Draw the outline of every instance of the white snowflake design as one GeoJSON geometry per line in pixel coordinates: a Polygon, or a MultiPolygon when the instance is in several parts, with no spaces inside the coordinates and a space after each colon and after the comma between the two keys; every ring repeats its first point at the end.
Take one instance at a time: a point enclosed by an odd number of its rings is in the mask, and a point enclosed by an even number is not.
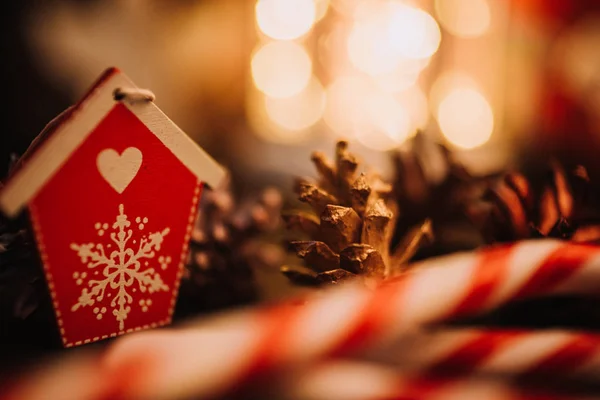
{"type": "MultiPolygon", "coordinates": [[[[141,235],[137,251],[132,248],[139,241],[135,239],[129,244],[134,232],[130,227],[132,223],[124,213],[124,204],[119,204],[119,213],[109,235],[111,242],[105,245],[100,243],[74,244],[69,245],[80,258],[82,263],[87,264],[87,270],[96,270],[90,273],[84,272],[75,272],[73,276],[77,285],[88,284],[82,290],[77,303],[72,306],[71,310],[75,312],[81,307],[92,306],[106,297],[112,297],[110,304],[112,314],[119,323],[119,330],[124,330],[125,322],[131,309],[133,297],[130,293],[136,292],[139,287],[141,293],[152,293],[160,291],[168,291],[169,287],[164,283],[159,273],[152,267],[148,268],[149,261],[155,257],[156,252],[160,251],[164,239],[170,231],[168,227],[159,232],[141,235]],[[91,275],[98,275],[102,273],[102,279],[86,279],[91,275]],[[117,248],[110,251],[114,244],[117,248]]],[[[99,237],[103,237],[109,227],[108,223],[96,223],[95,228],[99,237]]],[[[145,226],[148,222],[148,218],[137,217],[135,221],[140,232],[144,230],[145,226]]],[[[151,299],[143,299],[138,302],[143,313],[147,312],[149,307],[152,303],[151,299]]],[[[102,319],[103,315],[107,310],[99,305],[92,310],[98,320],[102,319]]],[[[170,261],[171,257],[159,256],[160,267],[164,270],[170,261]]]]}

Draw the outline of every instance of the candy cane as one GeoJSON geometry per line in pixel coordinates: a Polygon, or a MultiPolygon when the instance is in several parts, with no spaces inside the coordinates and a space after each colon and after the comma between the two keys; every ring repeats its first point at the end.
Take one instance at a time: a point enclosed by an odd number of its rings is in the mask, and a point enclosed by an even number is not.
{"type": "Polygon", "coordinates": [[[118,390],[122,385],[121,381],[122,377],[114,374],[104,374],[102,369],[98,368],[99,359],[95,353],[85,353],[72,357],[60,357],[52,363],[47,363],[42,366],[29,366],[25,375],[0,383],[0,400],[45,400],[50,399],[73,400],[101,400],[118,399],[118,390]]]}
{"type": "Polygon", "coordinates": [[[591,380],[596,380],[600,375],[600,335],[581,332],[571,332],[560,330],[536,331],[463,329],[439,329],[434,331],[422,332],[402,336],[391,346],[386,346],[369,354],[367,358],[400,366],[402,370],[423,373],[441,371],[463,374],[479,373],[488,374],[530,376],[567,377],[591,380]]]}
{"type": "Polygon", "coordinates": [[[450,400],[543,400],[575,399],[575,397],[553,393],[549,391],[540,391],[512,386],[506,382],[489,380],[457,379],[429,376],[399,374],[395,371],[375,364],[344,362],[330,362],[325,364],[307,367],[300,371],[291,374],[274,385],[276,393],[269,393],[268,398],[275,398],[283,400],[413,400],[421,399],[450,400]]]}
{"type": "Polygon", "coordinates": [[[538,240],[429,260],[415,266],[413,272],[371,291],[355,283],[316,296],[301,306],[286,304],[265,309],[241,312],[202,324],[197,329],[178,332],[157,331],[129,336],[118,341],[106,358],[106,367],[110,369],[139,362],[147,371],[144,381],[131,380],[127,389],[134,395],[147,395],[180,390],[183,394],[190,391],[199,396],[221,393],[284,363],[304,362],[327,356],[345,354],[385,342],[414,327],[481,312],[510,301],[555,293],[587,293],[600,292],[600,247],[548,240],[538,240]]]}
{"type": "MultiPolygon", "coordinates": [[[[443,376],[400,373],[386,366],[369,363],[329,361],[329,362],[292,369],[271,378],[268,385],[256,385],[250,391],[243,393],[244,398],[264,398],[284,400],[413,400],[421,399],[452,400],[587,400],[593,397],[578,397],[555,393],[547,388],[541,391],[531,387],[516,387],[506,381],[443,377],[443,376]]],[[[0,398],[4,400],[41,400],[50,399],[105,400],[124,399],[130,397],[120,391],[124,377],[103,375],[93,356],[74,360],[63,361],[52,366],[48,366],[40,372],[32,374],[15,386],[10,393],[0,393],[0,398]]],[[[180,393],[162,393],[161,396],[152,396],[147,399],[176,399],[180,393]]]]}

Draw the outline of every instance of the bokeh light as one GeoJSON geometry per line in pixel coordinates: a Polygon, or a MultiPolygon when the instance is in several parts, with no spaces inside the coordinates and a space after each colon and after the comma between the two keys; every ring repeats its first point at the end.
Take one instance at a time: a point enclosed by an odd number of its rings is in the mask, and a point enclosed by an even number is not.
{"type": "Polygon", "coordinates": [[[427,97],[421,88],[417,85],[413,85],[405,90],[396,94],[395,98],[399,103],[408,113],[410,117],[411,123],[410,131],[413,133],[420,129],[425,129],[429,122],[429,107],[427,97]]]}
{"type": "Polygon", "coordinates": [[[316,9],[316,14],[315,21],[317,22],[324,18],[326,16],[329,9],[330,4],[330,0],[314,0],[316,9]]]}
{"type": "Polygon", "coordinates": [[[600,51],[600,15],[590,15],[580,19],[556,40],[552,50],[552,58],[551,65],[555,74],[561,77],[561,82],[572,98],[578,98],[587,103],[595,109],[597,115],[600,110],[600,51]]]}
{"type": "Polygon", "coordinates": [[[426,127],[429,121],[429,102],[418,84],[420,76],[440,46],[441,32],[435,19],[412,2],[401,0],[310,0],[312,7],[302,0],[259,0],[256,5],[256,16],[259,29],[268,36],[277,40],[265,44],[256,51],[252,59],[252,74],[255,85],[263,94],[254,104],[259,110],[254,112],[263,128],[259,134],[273,141],[295,141],[322,119],[338,135],[354,138],[369,148],[382,151],[397,147],[418,130],[426,127]],[[318,60],[332,80],[325,91],[313,73],[313,60],[304,46],[293,40],[308,33],[315,23],[326,15],[330,6],[334,8],[337,16],[347,21],[335,23],[317,40],[318,60]]]}
{"type": "Polygon", "coordinates": [[[415,85],[421,73],[429,64],[429,59],[420,59],[416,60],[412,59],[404,59],[399,64],[397,68],[393,71],[388,73],[377,75],[373,77],[374,82],[383,90],[389,92],[398,92],[403,91],[415,85]]]}
{"type": "Polygon", "coordinates": [[[368,83],[364,80],[357,77],[340,77],[333,82],[327,89],[327,103],[324,115],[324,119],[328,126],[335,132],[340,135],[353,135],[355,132],[365,128],[364,109],[362,100],[370,93],[371,89],[368,83]]]}
{"type": "MultiPolygon", "coordinates": [[[[331,0],[331,4],[336,11],[342,15],[346,17],[352,17],[356,14],[356,10],[360,5],[366,2],[363,0],[331,0]]],[[[368,1],[371,2],[373,1],[368,1]]]]}
{"type": "Polygon", "coordinates": [[[276,98],[283,98],[292,96],[297,94],[305,88],[309,81],[312,73],[312,62],[306,50],[300,45],[293,42],[278,41],[268,43],[262,47],[254,54],[251,64],[252,76],[257,88],[269,96],[276,98]]]}
{"type": "Polygon", "coordinates": [[[447,31],[456,36],[465,38],[481,36],[489,29],[491,21],[491,14],[489,0],[435,0],[435,10],[441,24],[447,31]]]}
{"type": "Polygon", "coordinates": [[[296,95],[282,99],[267,97],[265,101],[266,112],[270,119],[280,127],[293,131],[297,131],[306,129],[318,122],[322,117],[325,106],[325,95],[323,87],[314,76],[310,81],[306,88],[296,95]]]}
{"type": "Polygon", "coordinates": [[[362,21],[356,23],[349,35],[347,45],[349,58],[356,68],[370,75],[375,75],[392,72],[399,64],[402,57],[391,46],[390,38],[385,16],[383,14],[380,19],[376,17],[362,21]]]}
{"type": "Polygon", "coordinates": [[[399,102],[393,95],[382,90],[370,80],[355,76],[339,78],[330,85],[327,91],[327,104],[324,119],[328,126],[338,135],[355,138],[365,146],[372,149],[384,151],[395,148],[405,141],[414,131],[410,111],[399,102]]]}
{"type": "Polygon", "coordinates": [[[271,100],[263,93],[257,90],[250,90],[246,99],[247,103],[246,109],[248,121],[254,133],[261,138],[269,142],[288,145],[301,143],[313,134],[311,129],[297,130],[286,129],[279,124],[273,121],[272,116],[268,114],[266,102],[271,100]]]}
{"type": "Polygon", "coordinates": [[[432,109],[437,109],[439,105],[449,92],[456,88],[468,88],[478,90],[476,82],[470,75],[465,72],[458,70],[451,70],[444,73],[436,79],[431,88],[429,98],[429,102],[432,109]]]}
{"type": "Polygon", "coordinates": [[[437,112],[437,117],[440,128],[445,138],[451,143],[462,148],[469,149],[477,147],[487,142],[490,138],[492,134],[494,126],[494,117],[491,107],[488,102],[482,94],[474,89],[466,88],[456,88],[449,92],[439,105],[437,112]]]}
{"type": "Polygon", "coordinates": [[[362,144],[370,149],[382,151],[390,150],[398,147],[410,136],[412,124],[410,116],[407,110],[395,100],[393,96],[387,93],[379,92],[375,92],[364,98],[364,104],[368,126],[356,132],[354,137],[362,144]]]}
{"type": "Polygon", "coordinates": [[[325,73],[330,77],[338,77],[343,75],[351,67],[347,50],[347,42],[350,29],[343,21],[333,21],[329,27],[328,31],[322,34],[319,38],[317,43],[316,56],[325,73]]]}
{"type": "Polygon", "coordinates": [[[389,15],[390,21],[388,28],[392,47],[402,56],[417,59],[430,57],[438,50],[441,40],[441,33],[438,25],[433,17],[423,10],[400,3],[390,3],[391,10],[389,15]]]}
{"type": "Polygon", "coordinates": [[[397,69],[402,70],[403,65],[412,60],[428,59],[437,51],[442,37],[438,25],[432,17],[424,11],[398,2],[372,3],[364,3],[356,12],[358,17],[348,38],[347,46],[350,59],[356,68],[372,76],[389,73],[397,69]]]}
{"type": "Polygon", "coordinates": [[[266,35],[274,39],[287,40],[295,39],[309,32],[316,20],[316,8],[314,0],[258,0],[255,8],[257,24],[261,31],[266,35]]]}

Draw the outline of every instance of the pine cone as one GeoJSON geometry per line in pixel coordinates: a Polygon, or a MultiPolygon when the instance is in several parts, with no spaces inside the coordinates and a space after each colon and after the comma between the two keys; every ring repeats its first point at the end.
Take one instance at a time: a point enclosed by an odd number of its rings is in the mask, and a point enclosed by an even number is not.
{"type": "Polygon", "coordinates": [[[270,189],[263,191],[257,199],[249,199],[237,205],[228,183],[218,189],[205,191],[196,225],[193,231],[190,246],[190,255],[182,283],[177,308],[177,317],[200,312],[213,311],[232,306],[251,303],[257,300],[258,294],[252,270],[258,267],[274,267],[280,265],[284,253],[279,247],[265,242],[265,236],[275,233],[279,226],[282,198],[278,190],[270,189]]]}
{"type": "Polygon", "coordinates": [[[426,219],[431,220],[433,232],[436,239],[432,245],[423,248],[417,256],[421,258],[474,248],[482,244],[479,233],[472,225],[465,212],[473,203],[478,202],[496,174],[475,176],[456,160],[452,152],[446,147],[429,139],[422,133],[418,133],[408,144],[406,148],[393,153],[392,158],[395,173],[393,182],[394,198],[397,203],[399,211],[396,227],[396,238],[402,238],[412,226],[426,219]]]}
{"type": "Polygon", "coordinates": [[[2,306],[7,308],[3,310],[9,314],[12,318],[25,319],[31,315],[36,309],[39,301],[35,295],[34,283],[39,280],[43,280],[43,275],[35,253],[35,245],[27,230],[13,227],[2,217],[0,221],[0,295],[3,299],[2,306]]]}
{"type": "MultiPolygon", "coordinates": [[[[55,320],[50,297],[45,280],[42,266],[26,214],[14,220],[8,220],[0,212],[0,353],[4,356],[0,358],[0,368],[24,361],[27,357],[36,355],[59,347],[60,340],[55,320]]],[[[13,165],[17,157],[13,157],[13,165]]]]}
{"type": "Polygon", "coordinates": [[[312,286],[335,283],[360,275],[370,278],[386,278],[398,274],[420,245],[429,239],[431,228],[428,220],[421,221],[398,245],[392,246],[396,215],[396,205],[392,198],[392,187],[374,173],[357,173],[359,163],[354,155],[347,151],[348,143],[340,140],[336,147],[335,164],[330,163],[323,153],[313,152],[312,159],[320,176],[318,182],[314,183],[304,179],[298,179],[294,188],[300,200],[310,206],[311,211],[294,211],[283,215],[289,229],[303,232],[308,240],[293,241],[290,245],[300,258],[304,259],[306,266],[284,266],[281,270],[294,283],[312,286]]]}
{"type": "Polygon", "coordinates": [[[545,237],[590,242],[600,241],[600,212],[597,208],[589,178],[586,169],[582,165],[567,169],[553,161],[542,177],[530,178],[521,173],[516,172],[508,173],[498,182],[487,190],[483,198],[484,202],[478,207],[471,210],[471,217],[479,226],[487,242],[511,241],[529,238],[541,238],[545,237]]]}

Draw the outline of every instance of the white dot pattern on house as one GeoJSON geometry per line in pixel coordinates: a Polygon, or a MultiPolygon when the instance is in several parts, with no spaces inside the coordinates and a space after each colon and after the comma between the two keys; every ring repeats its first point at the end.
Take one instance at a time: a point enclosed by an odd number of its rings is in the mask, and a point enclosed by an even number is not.
{"type": "Polygon", "coordinates": [[[142,312],[147,312],[149,308],[152,304],[152,300],[150,299],[141,299],[139,302],[142,312]]]}
{"type": "Polygon", "coordinates": [[[93,309],[93,313],[96,315],[96,319],[101,320],[106,312],[107,311],[106,307],[96,307],[93,309]]]}

